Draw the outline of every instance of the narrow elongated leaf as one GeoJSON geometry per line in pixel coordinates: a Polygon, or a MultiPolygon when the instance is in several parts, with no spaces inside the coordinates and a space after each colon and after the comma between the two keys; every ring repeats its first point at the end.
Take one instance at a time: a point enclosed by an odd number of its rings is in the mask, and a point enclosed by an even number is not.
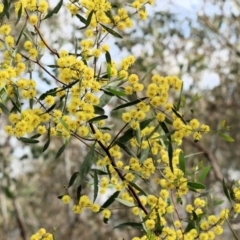
{"type": "Polygon", "coordinates": [[[96,157],[94,153],[95,151],[95,147],[96,141],[92,146],[85,159],[80,168],[79,175],[80,175],[79,184],[81,184],[83,180],[84,180],[91,169],[92,165],[96,160],[96,157]]]}
{"type": "Polygon", "coordinates": [[[185,169],[186,171],[185,166],[185,160],[183,152],[181,151],[179,155],[179,168],[183,171],[181,172],[185,173],[185,169]]]}
{"type": "Polygon", "coordinates": [[[104,115],[105,112],[104,109],[98,106],[94,106],[94,112],[95,114],[104,115]]]}
{"type": "Polygon", "coordinates": [[[225,140],[229,142],[234,142],[235,140],[229,136],[220,132],[219,131],[219,135],[225,140]]]}
{"type": "Polygon", "coordinates": [[[148,196],[137,184],[133,182],[129,182],[129,184],[137,190],[140,191],[138,192],[145,196],[148,196]]]}
{"type": "Polygon", "coordinates": [[[128,207],[133,207],[136,205],[134,203],[124,200],[120,198],[115,198],[115,200],[128,207]]]}
{"type": "Polygon", "coordinates": [[[221,129],[223,129],[226,123],[226,120],[222,120],[220,125],[221,129]]]}
{"type": "Polygon", "coordinates": [[[169,140],[168,147],[169,164],[170,168],[173,173],[173,165],[172,161],[173,157],[173,149],[172,144],[169,140]]]}
{"type": "Polygon", "coordinates": [[[81,184],[80,184],[77,189],[77,200],[78,202],[81,196],[82,187],[81,184]]]}
{"type": "Polygon", "coordinates": [[[87,20],[85,18],[78,14],[75,15],[82,23],[86,24],[87,20]]]}
{"type": "Polygon", "coordinates": [[[108,116],[106,115],[100,115],[102,116],[98,116],[93,118],[87,121],[89,122],[93,122],[103,120],[108,118],[108,116]]]}
{"type": "Polygon", "coordinates": [[[190,221],[185,229],[184,233],[187,233],[191,230],[195,228],[195,225],[193,221],[190,221]]]}
{"type": "Polygon", "coordinates": [[[100,24],[107,32],[118,38],[122,38],[122,36],[118,33],[112,29],[102,24],[100,24]]]}
{"type": "Polygon", "coordinates": [[[66,131],[67,129],[68,133],[70,131],[69,128],[68,124],[61,118],[59,118],[58,121],[62,124],[66,131]]]}
{"type": "Polygon", "coordinates": [[[17,139],[20,141],[26,143],[34,144],[39,143],[39,140],[32,139],[21,137],[17,139]]]}
{"type": "MultiPolygon", "coordinates": [[[[173,173],[173,166],[172,162],[173,154],[173,149],[171,141],[171,137],[169,135],[168,137],[169,141],[168,145],[168,149],[169,163],[170,168],[173,173]]],[[[160,125],[165,133],[165,134],[169,134],[170,133],[165,123],[163,122],[159,122],[160,125]]]]}
{"type": "Polygon", "coordinates": [[[53,96],[57,96],[56,95],[58,88],[54,88],[52,89],[51,89],[41,95],[40,94],[39,100],[44,100],[46,96],[47,97],[49,95],[53,96]]]}
{"type": "Polygon", "coordinates": [[[44,20],[53,16],[53,15],[58,13],[62,6],[63,2],[63,0],[60,0],[58,4],[54,7],[54,9],[47,14],[44,19],[44,20]]]}
{"type": "MultiPolygon", "coordinates": [[[[135,131],[132,129],[128,129],[119,139],[118,137],[118,141],[124,143],[128,141],[135,136],[135,131]]],[[[154,118],[150,118],[152,119],[147,119],[141,122],[140,125],[140,130],[144,129],[146,127],[152,122],[154,118]]]]}
{"type": "Polygon", "coordinates": [[[12,103],[14,107],[12,108],[10,112],[15,112],[16,111],[20,113],[21,113],[21,110],[17,104],[18,103],[15,103],[10,97],[10,100],[12,103]]]}
{"type": "Polygon", "coordinates": [[[47,109],[45,113],[49,113],[50,112],[54,109],[55,109],[56,104],[54,104],[49,108],[47,109]]]}
{"type": "Polygon", "coordinates": [[[40,134],[36,134],[32,136],[31,139],[35,139],[40,137],[42,135],[40,134]]]}
{"type": "Polygon", "coordinates": [[[150,149],[148,146],[147,148],[140,151],[139,162],[141,163],[145,160],[147,159],[150,149]]]}
{"type": "Polygon", "coordinates": [[[147,99],[147,97],[144,97],[139,99],[126,103],[121,105],[113,109],[112,111],[116,111],[116,110],[128,107],[134,105],[138,104],[140,102],[145,101],[143,100],[147,99]]]}
{"type": "Polygon", "coordinates": [[[98,176],[97,171],[94,171],[94,194],[93,201],[94,203],[96,199],[98,194],[98,176]]]}
{"type": "Polygon", "coordinates": [[[79,172],[74,172],[71,177],[69,181],[68,188],[70,188],[74,183],[76,179],[79,175],[79,172]]]}
{"type": "Polygon", "coordinates": [[[10,113],[8,109],[6,107],[1,101],[0,103],[0,108],[2,109],[3,113],[7,115],[7,117],[10,113]]]}
{"type": "Polygon", "coordinates": [[[61,156],[65,149],[67,145],[65,142],[60,148],[57,153],[55,157],[55,159],[57,159],[61,156]]]}
{"type": "Polygon", "coordinates": [[[227,198],[231,204],[231,200],[229,191],[227,187],[224,179],[223,178],[222,182],[224,193],[227,198]]]}
{"type": "Polygon", "coordinates": [[[3,0],[4,10],[4,14],[7,16],[8,20],[10,16],[9,15],[9,5],[8,0],[3,0]]]}
{"type": "Polygon", "coordinates": [[[108,79],[110,79],[112,74],[111,68],[111,64],[107,63],[107,75],[108,79]]]}
{"type": "Polygon", "coordinates": [[[120,224],[114,227],[113,229],[117,228],[121,228],[130,227],[137,229],[141,229],[139,230],[143,229],[142,223],[129,222],[125,222],[125,223],[120,224]]]}
{"type": "Polygon", "coordinates": [[[198,178],[198,181],[201,182],[203,181],[209,172],[211,168],[212,167],[209,166],[205,167],[201,169],[202,173],[201,174],[198,178]]]}
{"type": "Polygon", "coordinates": [[[79,28],[79,30],[87,28],[90,24],[91,22],[92,16],[94,12],[94,10],[92,10],[89,14],[87,20],[86,21],[86,25],[83,27],[79,28]]]}
{"type": "Polygon", "coordinates": [[[98,106],[101,107],[103,107],[108,104],[112,97],[113,96],[108,95],[104,93],[101,97],[100,97],[98,106]]]}
{"type": "Polygon", "coordinates": [[[173,108],[172,109],[172,110],[178,118],[180,118],[185,125],[187,125],[186,121],[185,121],[181,115],[173,108]]]}
{"type": "Polygon", "coordinates": [[[190,187],[194,189],[205,189],[206,187],[206,186],[200,183],[196,182],[189,182],[187,183],[188,187],[190,187]]]}
{"type": "Polygon", "coordinates": [[[15,25],[16,26],[20,20],[22,15],[22,2],[21,5],[18,11],[18,14],[17,19],[15,25]]]}
{"type": "Polygon", "coordinates": [[[106,208],[112,204],[118,196],[120,192],[121,191],[116,191],[115,193],[111,195],[107,201],[105,201],[105,202],[101,207],[100,211],[104,210],[106,208]]]}
{"type": "Polygon", "coordinates": [[[122,143],[123,142],[116,141],[116,144],[122,149],[129,155],[135,158],[137,158],[137,157],[126,144],[122,143]]]}
{"type": "Polygon", "coordinates": [[[109,54],[108,50],[105,54],[106,62],[110,64],[111,65],[112,64],[110,52],[109,54]]]}
{"type": "Polygon", "coordinates": [[[98,169],[91,169],[91,171],[93,171],[97,173],[99,175],[108,175],[108,173],[98,169]]]}
{"type": "Polygon", "coordinates": [[[50,138],[48,138],[47,142],[44,144],[42,152],[46,151],[48,148],[50,144],[50,138]]]}
{"type": "Polygon", "coordinates": [[[114,95],[117,96],[126,96],[126,94],[124,92],[116,90],[109,88],[106,89],[114,95]]]}

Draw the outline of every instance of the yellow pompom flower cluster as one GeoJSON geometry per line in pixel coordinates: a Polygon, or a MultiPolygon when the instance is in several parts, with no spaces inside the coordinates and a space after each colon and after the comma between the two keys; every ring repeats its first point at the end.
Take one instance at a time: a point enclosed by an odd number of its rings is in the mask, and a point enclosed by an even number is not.
{"type": "Polygon", "coordinates": [[[40,228],[42,229],[39,229],[39,231],[31,236],[30,239],[31,240],[53,240],[54,238],[52,234],[47,232],[44,228],[40,228]]]}
{"type": "Polygon", "coordinates": [[[41,12],[42,13],[46,13],[48,9],[49,5],[47,1],[45,0],[38,0],[40,1],[34,0],[28,0],[30,1],[24,0],[19,0],[14,4],[15,6],[15,13],[17,14],[22,6],[23,9],[26,9],[32,12],[37,10],[41,12]]]}
{"type": "Polygon", "coordinates": [[[38,108],[34,109],[28,109],[24,110],[21,114],[11,113],[9,116],[9,121],[11,122],[13,126],[9,125],[8,124],[5,128],[5,132],[10,135],[13,135],[17,137],[22,137],[26,134],[32,134],[36,129],[38,133],[42,134],[46,133],[46,129],[45,126],[38,126],[42,123],[49,121],[50,117],[47,113],[44,114],[42,110],[38,108]]]}
{"type": "Polygon", "coordinates": [[[85,208],[93,210],[91,211],[96,213],[99,212],[100,208],[100,206],[96,203],[92,203],[88,196],[84,195],[82,195],[79,200],[78,204],[73,206],[72,211],[76,214],[80,214],[85,208]]]}

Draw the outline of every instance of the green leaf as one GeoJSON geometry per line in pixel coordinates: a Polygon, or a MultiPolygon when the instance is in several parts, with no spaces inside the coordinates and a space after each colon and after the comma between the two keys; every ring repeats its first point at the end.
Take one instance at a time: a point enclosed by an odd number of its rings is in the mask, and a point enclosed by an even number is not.
{"type": "Polygon", "coordinates": [[[121,105],[113,109],[112,111],[116,111],[116,110],[128,107],[134,105],[138,104],[140,102],[145,101],[143,100],[147,99],[147,97],[144,97],[139,99],[126,103],[121,105]]]}
{"type": "MultiPolygon", "coordinates": [[[[173,149],[171,141],[171,137],[169,136],[168,135],[168,140],[169,140],[168,144],[168,148],[169,164],[170,168],[173,173],[173,166],[172,162],[173,154],[173,149]]],[[[165,134],[169,134],[170,133],[165,123],[163,122],[159,122],[159,123],[163,130],[165,134]]]]}
{"type": "Polygon", "coordinates": [[[198,181],[201,182],[203,181],[209,172],[211,168],[212,167],[209,166],[205,167],[201,169],[202,173],[201,174],[198,178],[198,181]]]}
{"type": "Polygon", "coordinates": [[[115,90],[110,88],[107,88],[107,90],[113,94],[115,96],[126,96],[126,94],[124,92],[115,90]]]}
{"type": "Polygon", "coordinates": [[[40,96],[38,100],[44,100],[46,96],[47,97],[49,95],[53,96],[57,96],[56,95],[58,88],[54,88],[52,89],[51,89],[41,95],[40,96]]]}
{"type": "Polygon", "coordinates": [[[115,200],[128,207],[133,207],[136,205],[134,203],[124,200],[120,198],[115,198],[115,200]]]}
{"type": "Polygon", "coordinates": [[[219,131],[219,135],[225,140],[229,142],[234,142],[235,140],[229,136],[220,132],[219,131]]]}
{"type": "Polygon", "coordinates": [[[206,187],[206,186],[200,183],[196,182],[189,182],[187,183],[188,187],[195,189],[205,189],[206,187]]]}
{"type": "Polygon", "coordinates": [[[145,196],[148,196],[137,184],[133,182],[129,182],[130,185],[134,188],[140,192],[138,193],[140,193],[145,196]]]}
{"type": "Polygon", "coordinates": [[[86,157],[80,168],[79,173],[80,177],[79,182],[79,184],[81,184],[83,180],[84,180],[91,169],[92,165],[96,160],[95,152],[95,148],[96,142],[91,146],[91,148],[86,157]]]}
{"type": "Polygon", "coordinates": [[[68,124],[61,118],[58,119],[58,120],[68,132],[70,131],[69,128],[68,124]]]}
{"type": "Polygon", "coordinates": [[[70,188],[74,183],[79,174],[79,172],[74,172],[71,177],[69,181],[68,188],[70,188]]]}
{"type": "Polygon", "coordinates": [[[98,116],[93,118],[87,121],[90,122],[94,122],[106,119],[109,117],[106,115],[100,115],[102,116],[98,116]]]}
{"type": "Polygon", "coordinates": [[[184,174],[186,170],[185,167],[185,160],[183,152],[181,151],[179,155],[179,167],[182,171],[184,174]]]}
{"type": "Polygon", "coordinates": [[[7,16],[8,20],[10,16],[9,15],[9,10],[10,4],[9,6],[8,0],[3,0],[4,9],[3,10],[4,14],[7,16]]]}
{"type": "Polygon", "coordinates": [[[87,28],[90,24],[91,22],[92,16],[94,12],[94,10],[92,10],[89,14],[87,20],[86,21],[86,25],[83,27],[79,28],[79,30],[87,28]]]}
{"type": "Polygon", "coordinates": [[[43,20],[44,20],[53,16],[53,15],[58,13],[62,6],[63,2],[63,0],[60,0],[58,4],[56,5],[54,9],[47,14],[43,20]]]}
{"type": "Polygon", "coordinates": [[[129,222],[125,222],[125,223],[120,224],[114,227],[113,229],[118,228],[133,227],[131,228],[140,229],[140,231],[143,227],[142,228],[142,223],[129,222]]]}
{"type": "Polygon", "coordinates": [[[7,115],[7,117],[10,113],[6,106],[1,102],[0,103],[0,108],[2,109],[3,113],[7,115]]]}
{"type": "Polygon", "coordinates": [[[180,108],[180,107],[182,100],[183,84],[183,81],[182,83],[180,93],[180,94],[176,108],[177,112],[180,108]]]}
{"type": "Polygon", "coordinates": [[[82,23],[86,24],[87,20],[85,18],[78,14],[75,15],[82,23]]]}
{"type": "Polygon", "coordinates": [[[103,107],[108,104],[112,97],[113,96],[108,95],[104,93],[104,95],[103,93],[101,97],[100,97],[98,106],[101,107],[103,107]]]}
{"type": "Polygon", "coordinates": [[[172,109],[172,110],[178,118],[180,118],[185,125],[187,125],[186,121],[185,121],[181,115],[173,108],[172,109]]]}
{"type": "Polygon", "coordinates": [[[19,141],[26,143],[34,144],[39,143],[39,140],[31,139],[23,137],[18,138],[19,141]]]}
{"type": "Polygon", "coordinates": [[[93,106],[94,108],[94,112],[95,114],[104,115],[105,112],[104,109],[98,106],[93,106]]]}
{"type": "Polygon", "coordinates": [[[114,31],[114,30],[102,24],[100,24],[107,32],[118,38],[122,38],[122,36],[118,33],[114,31]]]}
{"type": "MultiPolygon", "coordinates": [[[[18,24],[21,18],[22,14],[22,2],[21,5],[18,11],[18,15],[17,13],[18,17],[17,15],[17,20],[15,24],[15,26],[18,24]]],[[[17,44],[16,43],[16,45],[17,45],[17,44]]]]}
{"type": "Polygon", "coordinates": [[[195,228],[195,225],[193,221],[190,221],[186,227],[184,233],[187,233],[191,230],[195,228]]]}
{"type": "Polygon", "coordinates": [[[220,126],[222,130],[225,126],[226,122],[226,121],[227,120],[222,120],[220,126]]]}
{"type": "Polygon", "coordinates": [[[227,198],[231,204],[231,200],[229,191],[227,187],[224,179],[223,178],[222,182],[224,193],[227,198]]]}
{"type": "Polygon", "coordinates": [[[170,168],[172,172],[174,172],[173,167],[173,162],[172,164],[173,156],[173,149],[172,144],[169,140],[168,147],[169,164],[170,168]]]}
{"type": "Polygon", "coordinates": [[[139,162],[141,163],[145,160],[146,160],[149,154],[150,149],[148,146],[146,149],[142,149],[140,152],[140,154],[138,158],[139,158],[139,162]]]}
{"type": "Polygon", "coordinates": [[[77,200],[78,202],[81,196],[82,187],[81,184],[80,184],[77,189],[77,200]]]}
{"type": "MultiPolygon", "coordinates": [[[[135,136],[135,132],[134,130],[130,128],[129,130],[128,128],[128,130],[124,132],[123,136],[122,136],[119,138],[118,139],[119,142],[123,142],[124,143],[128,141],[135,136]]],[[[152,119],[147,119],[141,122],[140,124],[140,128],[141,130],[148,126],[155,118],[150,118],[152,119]]]]}
{"type": "Polygon", "coordinates": [[[47,141],[44,145],[42,151],[43,152],[47,150],[50,144],[50,140],[51,141],[49,137],[47,141]]]}
{"type": "MultiPolygon", "coordinates": [[[[113,24],[115,24],[115,22],[112,14],[111,11],[106,11],[105,13],[109,19],[110,19],[113,24]]],[[[112,6],[113,8],[113,5],[112,6]]]]}
{"type": "Polygon", "coordinates": [[[42,134],[36,134],[32,136],[31,139],[39,138],[41,135],[42,134]]]}
{"type": "Polygon", "coordinates": [[[106,62],[110,64],[111,65],[112,64],[110,52],[109,54],[108,50],[105,54],[106,62]]]}
{"type": "Polygon", "coordinates": [[[137,156],[132,152],[130,148],[123,143],[122,142],[116,141],[115,143],[129,155],[135,158],[137,158],[137,156]]]}
{"type": "Polygon", "coordinates": [[[94,194],[93,201],[94,203],[96,199],[98,194],[98,176],[97,171],[94,171],[94,194]]]}
{"type": "Polygon", "coordinates": [[[112,204],[118,196],[120,192],[121,191],[116,191],[115,193],[110,196],[108,200],[104,201],[106,202],[101,206],[101,208],[99,212],[103,210],[112,204]]]}
{"type": "Polygon", "coordinates": [[[104,171],[97,169],[91,169],[91,171],[93,171],[97,173],[99,175],[108,175],[108,173],[104,171]]]}
{"type": "Polygon", "coordinates": [[[51,112],[55,107],[56,105],[56,103],[54,104],[49,108],[47,109],[45,113],[43,113],[43,114],[51,112]]]}
{"type": "Polygon", "coordinates": [[[64,143],[60,148],[57,153],[55,157],[55,159],[57,159],[61,156],[65,149],[67,145],[67,143],[64,143]]]}
{"type": "Polygon", "coordinates": [[[111,64],[107,63],[107,76],[109,80],[111,77],[111,64]]]}

